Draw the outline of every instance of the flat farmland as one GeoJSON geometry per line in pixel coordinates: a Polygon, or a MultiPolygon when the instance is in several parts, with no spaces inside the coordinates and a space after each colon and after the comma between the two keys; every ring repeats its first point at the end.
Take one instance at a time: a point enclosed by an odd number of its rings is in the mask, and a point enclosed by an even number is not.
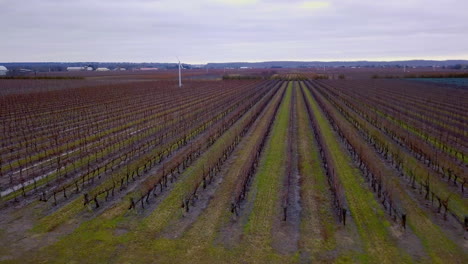
{"type": "Polygon", "coordinates": [[[409,80],[377,79],[327,80],[313,78],[318,74],[286,73],[271,79],[231,80],[196,80],[199,72],[180,89],[169,77],[157,79],[147,77],[137,82],[137,75],[109,81],[98,77],[69,80],[0,80],[0,263],[468,263],[468,91],[467,87],[409,80]]]}

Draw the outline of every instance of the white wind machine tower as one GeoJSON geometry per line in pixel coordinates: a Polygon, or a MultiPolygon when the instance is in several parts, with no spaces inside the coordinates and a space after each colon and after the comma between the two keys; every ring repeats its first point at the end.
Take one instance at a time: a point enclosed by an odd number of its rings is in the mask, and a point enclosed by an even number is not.
{"type": "Polygon", "coordinates": [[[181,63],[178,57],[177,58],[178,62],[178,66],[179,80],[179,88],[183,87],[182,86],[181,71],[181,63]]]}

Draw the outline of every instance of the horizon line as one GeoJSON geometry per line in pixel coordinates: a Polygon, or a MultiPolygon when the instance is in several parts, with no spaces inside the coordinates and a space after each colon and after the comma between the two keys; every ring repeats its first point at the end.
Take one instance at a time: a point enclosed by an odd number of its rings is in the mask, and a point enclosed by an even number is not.
{"type": "MultiPolygon", "coordinates": [[[[355,59],[351,60],[347,59],[339,60],[258,60],[252,61],[248,60],[242,61],[221,61],[203,62],[205,63],[197,62],[182,62],[182,64],[195,64],[204,65],[212,63],[214,64],[231,63],[256,63],[279,62],[304,62],[308,63],[313,62],[323,63],[352,62],[393,62],[416,61],[434,61],[438,62],[457,61],[468,61],[468,59],[461,58],[459,59],[389,59],[378,59],[374,60],[362,59],[355,59]]],[[[145,64],[143,63],[152,64],[156,63],[159,64],[177,64],[177,62],[139,61],[88,61],[84,60],[82,61],[4,61],[0,62],[0,64],[3,63],[7,64],[14,63],[78,63],[117,63],[140,64],[145,64]]]]}

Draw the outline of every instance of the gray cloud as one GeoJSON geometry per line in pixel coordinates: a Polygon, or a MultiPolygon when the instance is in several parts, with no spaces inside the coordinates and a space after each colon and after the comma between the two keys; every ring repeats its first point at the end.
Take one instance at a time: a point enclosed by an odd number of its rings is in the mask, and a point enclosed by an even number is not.
{"type": "Polygon", "coordinates": [[[315,60],[390,59],[424,58],[429,59],[468,59],[468,22],[465,18],[468,2],[461,0],[436,1],[432,0],[401,0],[385,1],[363,0],[284,1],[276,0],[139,0],[135,1],[117,0],[102,0],[98,1],[84,0],[67,1],[55,0],[0,0],[0,61],[174,61],[175,55],[188,62],[279,60],[315,60]]]}

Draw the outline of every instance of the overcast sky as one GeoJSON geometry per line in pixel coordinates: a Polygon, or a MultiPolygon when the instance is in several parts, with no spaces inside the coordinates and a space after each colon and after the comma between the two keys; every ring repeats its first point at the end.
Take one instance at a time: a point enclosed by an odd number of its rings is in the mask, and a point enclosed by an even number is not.
{"type": "Polygon", "coordinates": [[[468,0],[325,0],[321,1],[283,0],[60,0],[0,0],[0,62],[62,61],[139,62],[174,62],[177,56],[185,63],[198,63],[232,61],[303,60],[362,60],[437,59],[468,59],[468,0]]]}

